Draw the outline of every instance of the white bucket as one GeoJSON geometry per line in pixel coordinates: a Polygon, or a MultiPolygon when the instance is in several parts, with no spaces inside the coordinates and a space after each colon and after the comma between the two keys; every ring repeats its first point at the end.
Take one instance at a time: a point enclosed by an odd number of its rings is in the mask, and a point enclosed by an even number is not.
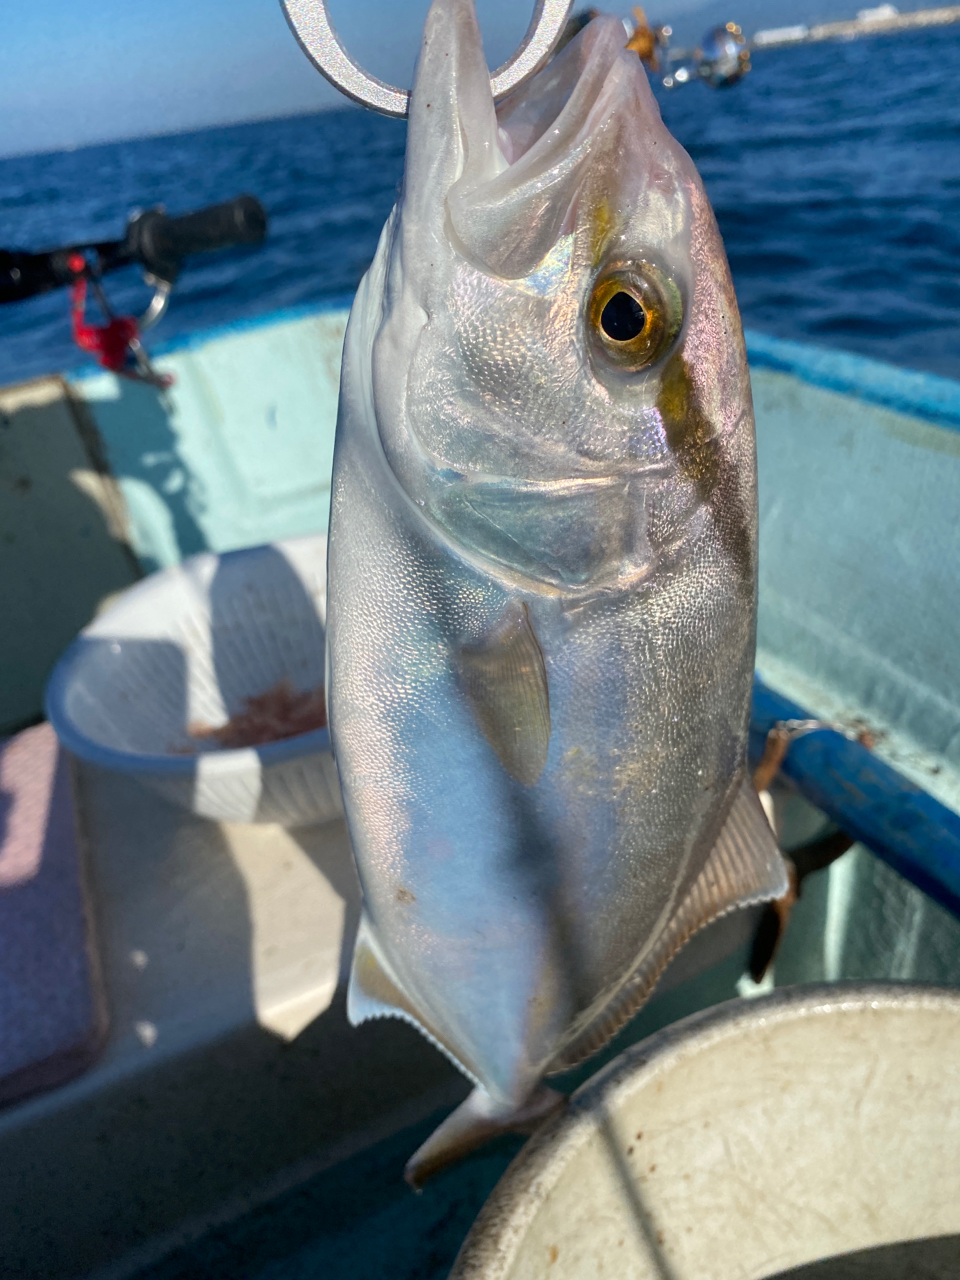
{"type": "Polygon", "coordinates": [[[724,1004],[684,1020],[630,1049],[576,1093],[568,1110],[527,1145],[496,1188],[462,1249],[450,1280],[759,1280],[807,1263],[884,1245],[960,1234],[960,992],[887,984],[787,988],[767,998],[724,1004]]]}

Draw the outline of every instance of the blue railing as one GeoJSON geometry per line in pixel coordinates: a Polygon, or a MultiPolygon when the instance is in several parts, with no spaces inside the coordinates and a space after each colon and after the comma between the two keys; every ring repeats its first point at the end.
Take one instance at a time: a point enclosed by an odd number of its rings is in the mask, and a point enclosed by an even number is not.
{"type": "MultiPolygon", "coordinates": [[[[960,817],[888,765],[860,743],[826,727],[798,736],[792,743],[781,768],[805,798],[824,812],[831,820],[945,908],[960,916],[960,817]]],[[[758,760],[770,730],[779,722],[810,719],[809,712],[755,679],[750,742],[751,757],[758,760]]]]}

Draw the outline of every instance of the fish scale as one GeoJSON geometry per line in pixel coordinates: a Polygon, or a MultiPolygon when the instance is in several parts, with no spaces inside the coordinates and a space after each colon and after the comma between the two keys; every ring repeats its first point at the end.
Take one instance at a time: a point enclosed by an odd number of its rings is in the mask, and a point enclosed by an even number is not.
{"type": "Polygon", "coordinates": [[[474,1092],[413,1158],[407,1174],[415,1182],[495,1132],[531,1125],[558,1102],[542,1078],[600,1048],[647,997],[663,968],[697,928],[736,906],[776,897],[787,889],[783,863],[745,771],[756,612],[756,487],[753,418],[740,322],[720,238],[693,164],[664,128],[643,71],[615,19],[597,19],[496,113],[471,0],[435,0],[428,16],[411,104],[404,187],[354,304],[346,336],[332,488],[328,617],[330,725],[365,903],[347,1004],[351,1020],[398,1015],[419,1027],[475,1082],[474,1092]],[[629,299],[614,336],[602,324],[607,298],[629,299]]]}

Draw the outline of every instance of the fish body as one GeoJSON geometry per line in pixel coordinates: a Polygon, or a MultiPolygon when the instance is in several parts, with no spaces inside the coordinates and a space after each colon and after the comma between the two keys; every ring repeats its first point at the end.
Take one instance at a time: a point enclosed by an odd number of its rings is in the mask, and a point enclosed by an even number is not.
{"type": "Polygon", "coordinates": [[[350,1017],[404,1016],[430,1037],[477,1084],[473,1118],[522,1114],[545,1076],[591,1054],[640,1006],[665,964],[694,930],[735,905],[776,897],[787,887],[781,861],[745,776],[755,638],[757,518],[754,425],[741,326],[721,240],[694,164],[664,128],[644,73],[615,18],[597,18],[541,72],[495,111],[471,0],[436,0],[428,16],[411,105],[403,189],[354,304],[345,344],[331,507],[328,620],[330,724],[364,900],[348,1002],[350,1017]]]}

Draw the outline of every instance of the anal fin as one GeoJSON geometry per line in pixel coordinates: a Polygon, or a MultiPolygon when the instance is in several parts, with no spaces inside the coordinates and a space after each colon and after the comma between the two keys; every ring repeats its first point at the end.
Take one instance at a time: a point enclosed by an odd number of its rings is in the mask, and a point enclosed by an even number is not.
{"type": "Polygon", "coordinates": [[[551,1063],[547,1074],[555,1074],[582,1062],[603,1047],[646,1002],[667,965],[697,931],[735,909],[781,898],[789,889],[787,868],[756,792],[749,779],[745,778],[720,834],[697,879],[649,951],[605,1006],[580,1030],[551,1063]]]}
{"type": "Polygon", "coordinates": [[[479,1084],[476,1075],[457,1055],[441,1033],[433,1027],[393,973],[376,940],[374,931],[364,910],[360,918],[347,994],[347,1017],[353,1027],[367,1021],[387,1017],[399,1018],[413,1026],[475,1084],[479,1084]]]}
{"type": "Polygon", "coordinates": [[[365,910],[361,915],[355,945],[347,999],[347,1014],[351,1025],[356,1026],[368,1020],[389,1016],[399,1016],[416,1019],[416,1014],[410,1001],[399,982],[390,971],[376,944],[365,910]]]}

